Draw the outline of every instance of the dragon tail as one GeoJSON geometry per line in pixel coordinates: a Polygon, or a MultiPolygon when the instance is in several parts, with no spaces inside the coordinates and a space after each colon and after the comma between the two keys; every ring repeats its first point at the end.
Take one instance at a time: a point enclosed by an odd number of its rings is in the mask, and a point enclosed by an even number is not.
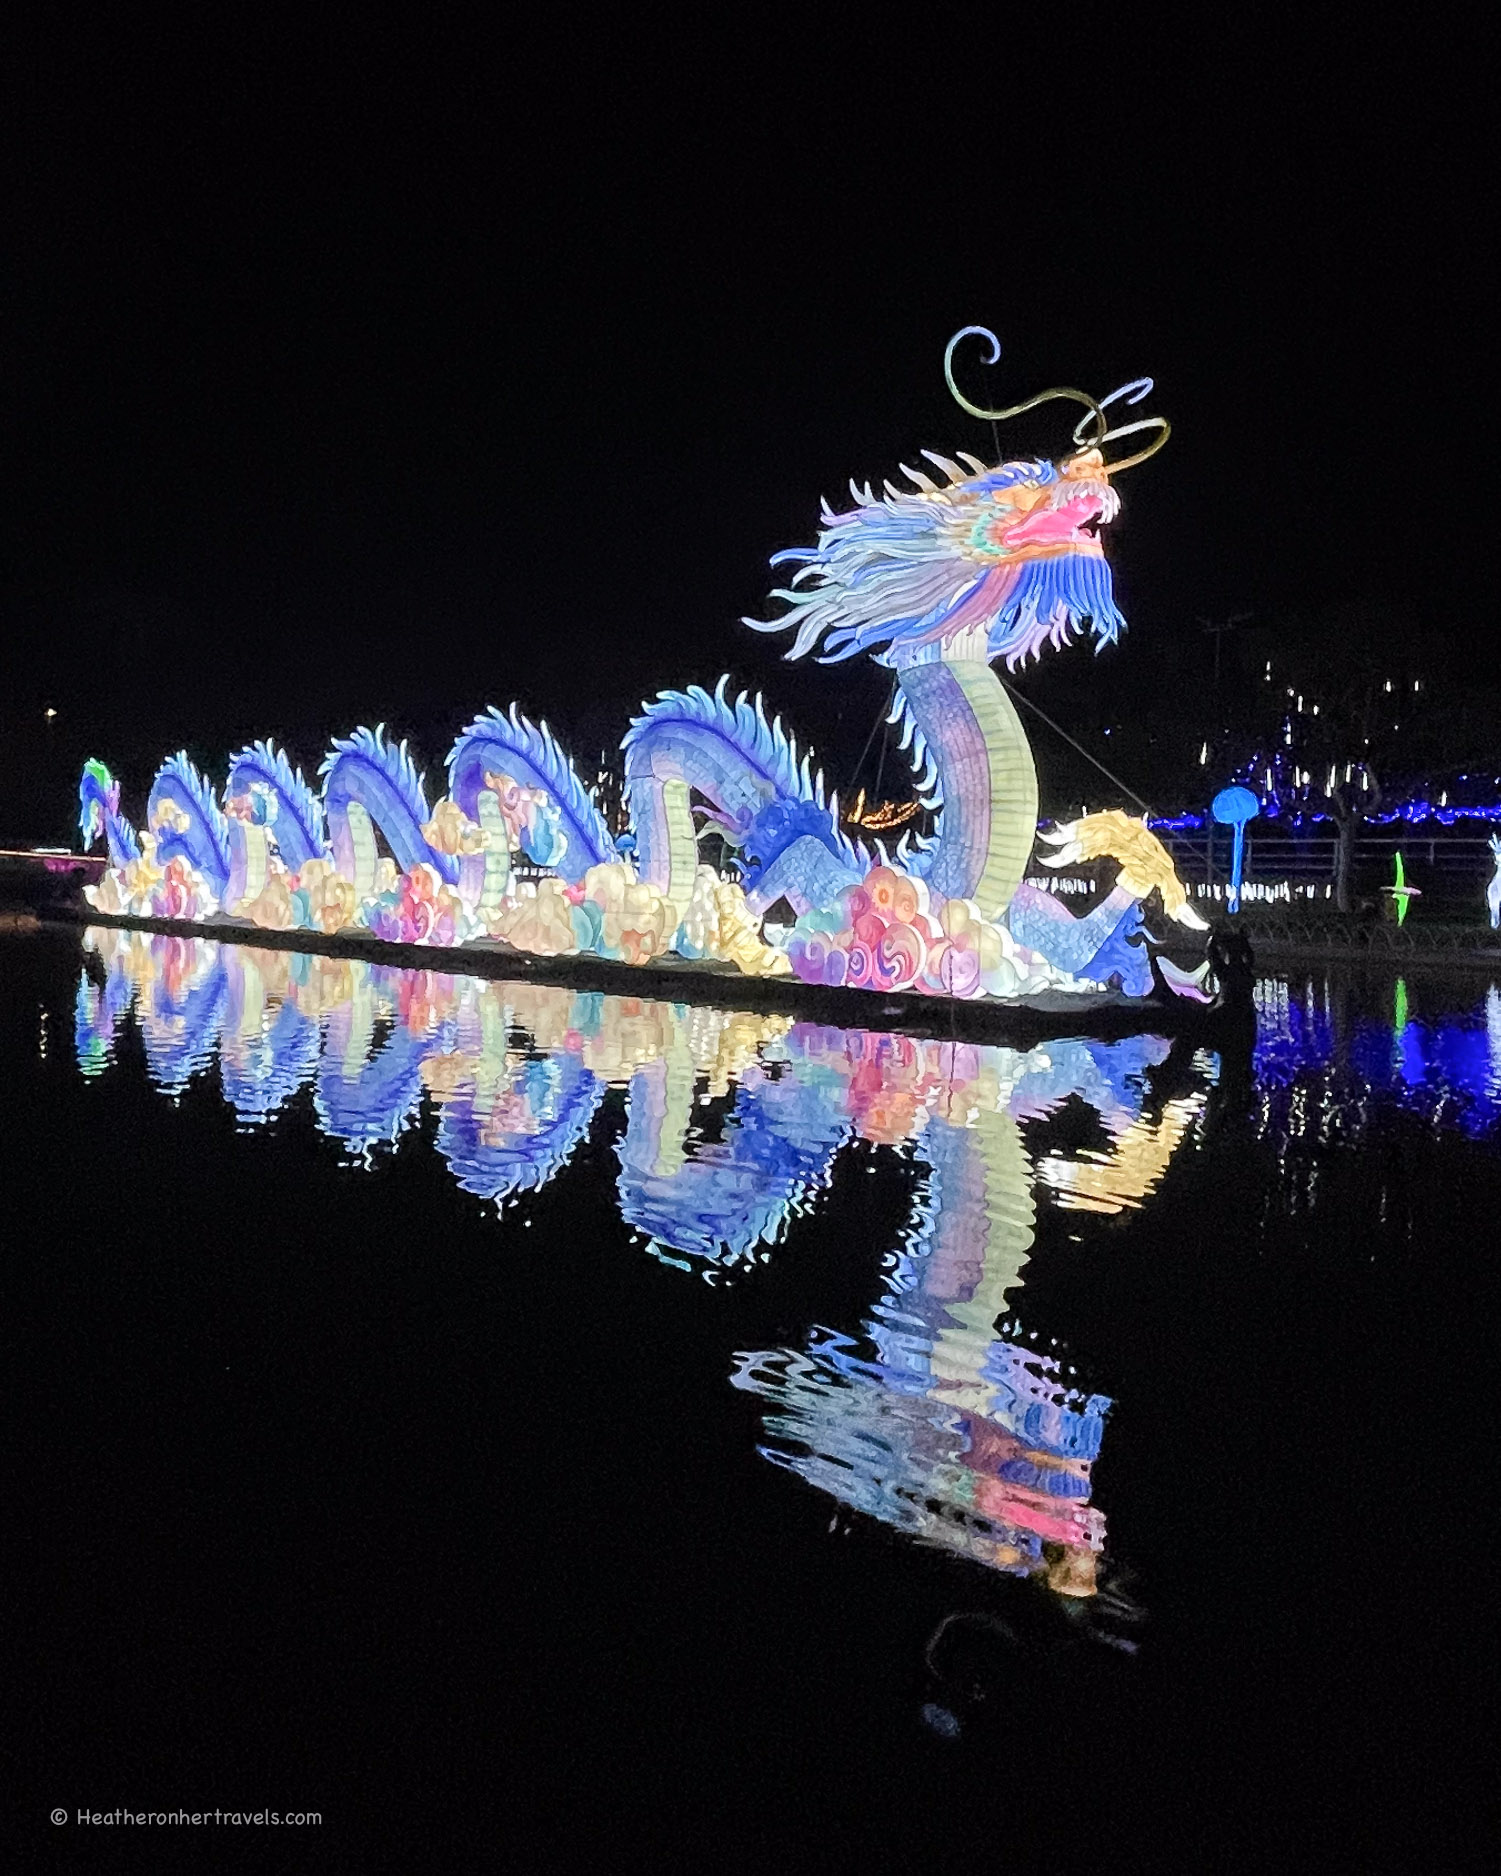
{"type": "Polygon", "coordinates": [[[80,806],[79,827],[84,849],[89,849],[102,834],[106,840],[110,866],[123,867],[140,858],[140,847],[135,827],[118,811],[119,785],[106,765],[93,756],[84,762],[80,781],[79,796],[80,806]]]}

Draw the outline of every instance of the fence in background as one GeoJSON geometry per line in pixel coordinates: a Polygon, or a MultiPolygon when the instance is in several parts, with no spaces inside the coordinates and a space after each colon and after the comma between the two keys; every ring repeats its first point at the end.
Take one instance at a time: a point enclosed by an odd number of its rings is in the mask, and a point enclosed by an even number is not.
{"type": "MultiPolygon", "coordinates": [[[[1356,890],[1368,896],[1395,880],[1394,855],[1402,853],[1406,881],[1428,897],[1456,905],[1470,905],[1483,913],[1486,887],[1496,865],[1486,832],[1395,825],[1365,829],[1355,845],[1356,890]]],[[[1270,898],[1312,904],[1332,896],[1336,841],[1332,833],[1256,833],[1253,825],[1246,835],[1243,895],[1251,905],[1270,898]]],[[[1212,841],[1207,833],[1161,835],[1180,877],[1198,897],[1222,898],[1230,873],[1231,837],[1229,828],[1215,828],[1212,841]]]]}

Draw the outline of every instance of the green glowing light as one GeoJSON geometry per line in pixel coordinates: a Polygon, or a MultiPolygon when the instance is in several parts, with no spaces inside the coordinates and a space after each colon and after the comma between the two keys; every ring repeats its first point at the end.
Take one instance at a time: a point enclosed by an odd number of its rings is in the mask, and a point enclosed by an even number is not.
{"type": "Polygon", "coordinates": [[[1394,856],[1395,866],[1395,881],[1393,885],[1384,889],[1394,900],[1396,919],[1399,927],[1404,923],[1410,899],[1421,896],[1420,890],[1406,884],[1403,859],[1399,850],[1394,856]]]}

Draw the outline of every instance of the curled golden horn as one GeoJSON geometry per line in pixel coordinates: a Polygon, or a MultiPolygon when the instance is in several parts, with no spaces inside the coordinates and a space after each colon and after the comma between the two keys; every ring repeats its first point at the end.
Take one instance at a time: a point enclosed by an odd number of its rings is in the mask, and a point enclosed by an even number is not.
{"type": "Polygon", "coordinates": [[[1125,458],[1105,462],[1105,471],[1109,476],[1141,462],[1158,452],[1172,432],[1168,419],[1147,417],[1111,429],[1102,414],[1111,404],[1122,400],[1131,405],[1137,404],[1152,391],[1154,382],[1149,376],[1126,383],[1100,400],[1094,412],[1106,426],[1095,436],[1082,435],[1089,418],[1081,419],[1074,429],[1074,440],[1077,447],[1103,450],[1108,443],[1119,438],[1148,431],[1156,431],[1156,439],[1145,448],[1125,458]]]}
{"type": "Polygon", "coordinates": [[[990,349],[986,363],[995,364],[1001,356],[1000,342],[993,332],[981,326],[969,326],[960,330],[949,341],[945,349],[944,368],[947,385],[956,401],[967,413],[983,420],[994,421],[1008,419],[1053,400],[1069,400],[1084,406],[1088,414],[1075,428],[1075,441],[1087,422],[1093,420],[1098,432],[1097,438],[1084,440],[1080,447],[1098,446],[1108,430],[1108,423],[1098,402],[1086,393],[1070,387],[1053,387],[1011,407],[1000,409],[984,408],[972,402],[960,391],[953,374],[952,362],[956,348],[967,336],[978,336],[988,340],[990,349]]]}

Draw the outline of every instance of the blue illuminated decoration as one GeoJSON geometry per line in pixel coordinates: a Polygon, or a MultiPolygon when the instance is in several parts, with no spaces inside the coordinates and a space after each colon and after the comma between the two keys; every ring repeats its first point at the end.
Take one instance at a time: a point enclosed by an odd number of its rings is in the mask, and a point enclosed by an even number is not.
{"type": "Polygon", "coordinates": [[[75,1004],[75,1052],[80,1071],[89,1078],[100,1074],[112,1063],[120,1026],[130,1011],[136,996],[136,981],[126,962],[134,944],[131,938],[110,934],[116,941],[103,986],[97,985],[86,971],[81,973],[75,1004]]]}
{"type": "Polygon", "coordinates": [[[696,1081],[687,1043],[637,1070],[630,1082],[627,1129],[619,1147],[619,1199],[622,1218],[654,1243],[660,1256],[681,1263],[684,1257],[724,1265],[767,1254],[811,1192],[826,1185],[834,1156],[850,1134],[849,1121],[823,1098],[828,1089],[810,1091],[796,1076],[771,1079],[757,1063],[742,1070],[732,1110],[724,1121],[721,1139],[690,1150],[689,1119],[696,1081]]]}
{"type": "MultiPolygon", "coordinates": [[[[164,868],[167,882],[178,882],[188,904],[200,905],[204,914],[212,913],[223,900],[230,876],[229,826],[210,785],[183,751],[163,762],[153,783],[147,803],[147,826],[156,840],[156,857],[164,868]]],[[[176,903],[169,891],[167,905],[176,903]]]]}
{"type": "Polygon", "coordinates": [[[1214,821],[1233,828],[1233,843],[1229,902],[1229,910],[1233,913],[1239,910],[1244,858],[1244,829],[1248,822],[1256,818],[1260,810],[1259,799],[1248,789],[1241,786],[1232,786],[1220,791],[1210,805],[1214,821]]]}
{"type": "MultiPolygon", "coordinates": [[[[1368,826],[1421,825],[1431,821],[1445,827],[1459,826],[1470,821],[1484,825],[1501,823],[1501,801],[1487,805],[1436,804],[1421,795],[1388,810],[1362,816],[1368,826]]],[[[1289,808],[1272,793],[1258,796],[1260,816],[1294,828],[1332,823],[1334,817],[1323,811],[1289,808]]],[[[1147,822],[1151,829],[1167,833],[1201,831],[1213,818],[1211,814],[1190,810],[1173,815],[1152,815],[1147,822]]]]}
{"type": "Polygon", "coordinates": [[[491,1066],[493,1058],[481,1057],[468,1081],[439,1093],[429,1084],[429,1092],[439,1103],[438,1147],[462,1189],[487,1200],[503,1200],[518,1192],[542,1188],[568,1161],[587,1134],[606,1087],[576,1056],[566,1054],[521,1062],[505,1061],[499,1074],[491,1066]]]}
{"type": "Polygon", "coordinates": [[[226,997],[226,981],[219,945],[186,938],[168,938],[156,956],[159,966],[149,982],[149,994],[138,1006],[141,1033],[148,1071],[163,1091],[177,1095],[214,1059],[226,997]]]}
{"type": "Polygon", "coordinates": [[[507,716],[494,709],[470,724],[453,745],[448,764],[450,797],[466,818],[492,832],[505,825],[500,798],[510,789],[535,791],[528,801],[552,808],[552,819],[524,816],[523,844],[528,857],[539,864],[554,867],[569,883],[582,879],[589,868],[615,858],[614,842],[595,801],[580,781],[546,724],[534,725],[513,706],[507,716]]]}
{"type": "Polygon", "coordinates": [[[285,753],[267,740],[246,747],[231,760],[225,786],[226,810],[247,821],[253,818],[271,827],[279,856],[290,872],[297,872],[309,859],[326,857],[329,851],[324,803],[305,780],[300,769],[294,770],[285,753]]]}
{"type": "Polygon", "coordinates": [[[320,1126],[362,1158],[380,1144],[393,1145],[416,1122],[423,1098],[423,1061],[451,1047],[451,1031],[395,1010],[381,1025],[389,1028],[382,1042],[376,1039],[382,1006],[389,1007],[372,967],[357,963],[352,968],[352,995],[326,1015],[326,1042],[318,1064],[315,1100],[320,1126]]]}
{"type": "Polygon", "coordinates": [[[332,852],[341,877],[352,880],[363,898],[375,885],[377,867],[376,828],[385,837],[399,870],[406,875],[420,865],[431,865],[447,887],[456,884],[457,868],[452,856],[437,852],[423,832],[431,817],[422,776],[418,772],[404,741],[394,746],[386,743],[383,724],[372,731],[360,728],[347,737],[335,740],[321,767],[332,852]]]}

